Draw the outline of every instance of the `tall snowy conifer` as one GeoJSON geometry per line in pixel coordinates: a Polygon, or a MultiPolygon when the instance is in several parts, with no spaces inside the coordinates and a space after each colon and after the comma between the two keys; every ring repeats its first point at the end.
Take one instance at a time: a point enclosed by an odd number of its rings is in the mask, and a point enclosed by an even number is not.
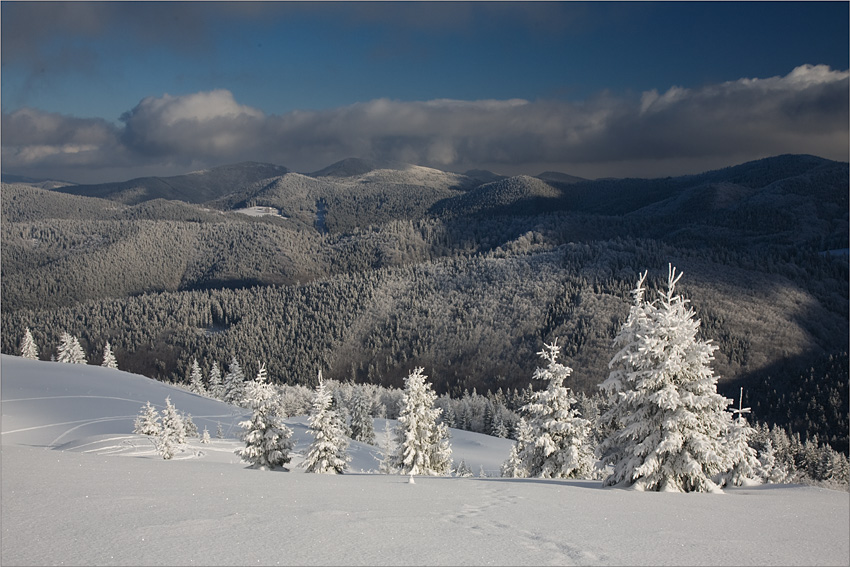
{"type": "Polygon", "coordinates": [[[36,360],[38,359],[38,350],[31,332],[29,328],[27,327],[24,335],[21,341],[20,348],[21,357],[36,360]]]}
{"type": "Polygon", "coordinates": [[[213,362],[209,377],[209,395],[216,399],[222,400],[224,396],[225,390],[220,368],[218,362],[213,362]]]}
{"type": "Polygon", "coordinates": [[[347,469],[350,458],[346,453],[349,443],[345,436],[342,423],[338,413],[332,407],[332,396],[330,391],[326,388],[320,371],[319,371],[317,388],[314,395],[312,408],[309,418],[309,432],[314,438],[308,450],[307,456],[302,465],[307,472],[320,473],[341,474],[347,469]]]}
{"type": "Polygon", "coordinates": [[[424,368],[416,368],[405,380],[405,388],[402,400],[403,408],[398,419],[399,424],[396,430],[396,449],[391,460],[391,466],[396,469],[403,475],[447,475],[451,473],[451,449],[448,439],[448,429],[445,424],[438,424],[437,420],[441,412],[440,408],[434,408],[435,394],[426,380],[426,376],[422,374],[424,368]]]}
{"type": "Polygon", "coordinates": [[[730,469],[720,477],[721,485],[741,486],[749,481],[759,482],[760,478],[761,465],[757,457],[757,453],[749,444],[749,440],[755,432],[744,417],[739,414],[733,421],[723,440],[730,469]]]}
{"type": "Polygon", "coordinates": [[[181,417],[169,397],[166,397],[166,406],[162,411],[162,421],[156,448],[163,459],[167,460],[171,459],[185,442],[185,434],[184,425],[181,417]]]}
{"type": "Polygon", "coordinates": [[[522,468],[506,464],[504,470],[516,469],[521,477],[523,468],[527,476],[545,478],[588,478],[593,474],[593,448],[589,446],[590,422],[580,416],[575,408],[576,400],[562,383],[572,373],[572,369],[556,361],[561,348],[555,343],[544,346],[544,350],[537,353],[548,362],[547,368],[537,368],[533,376],[536,380],[548,381],[547,389],[532,393],[531,401],[522,408],[527,428],[517,442],[516,457],[522,464],[522,468]]]}
{"type": "Polygon", "coordinates": [[[87,364],[86,358],[78,339],[66,332],[63,332],[58,350],[58,354],[57,361],[61,363],[83,364],[87,364]]]}
{"type": "Polygon", "coordinates": [[[192,392],[203,395],[206,395],[206,389],[203,383],[203,376],[198,362],[196,358],[194,358],[191,367],[189,382],[189,388],[192,392]]]}
{"type": "Polygon", "coordinates": [[[680,276],[670,265],[666,292],[662,292],[658,301],[648,302],[644,297],[645,271],[641,276],[633,293],[634,301],[627,320],[614,341],[617,352],[609,364],[612,371],[600,387],[607,395],[609,408],[600,418],[602,427],[611,432],[598,447],[602,464],[612,467],[613,471],[602,483],[606,486],[630,486],[641,490],[687,492],[702,492],[720,490],[711,478],[727,469],[728,459],[722,439],[730,424],[731,416],[725,410],[731,401],[717,393],[715,376],[709,365],[716,347],[696,337],[701,324],[685,299],[675,293],[680,276]]]}
{"type": "Polygon", "coordinates": [[[224,379],[224,393],[223,400],[227,403],[239,406],[243,406],[244,400],[246,393],[246,389],[243,372],[239,363],[234,355],[231,361],[224,379]]]}
{"type": "Polygon", "coordinates": [[[112,350],[110,343],[107,341],[104,348],[102,366],[108,368],[117,369],[118,367],[117,361],[112,350]]]}
{"type": "Polygon", "coordinates": [[[352,440],[373,444],[375,443],[375,436],[373,420],[371,414],[371,400],[358,389],[354,396],[350,427],[352,440]]]}
{"type": "Polygon", "coordinates": [[[272,470],[287,464],[291,459],[290,452],[293,448],[292,431],[283,423],[283,419],[278,415],[280,405],[277,392],[267,381],[265,365],[261,364],[256,379],[247,385],[244,401],[245,405],[253,412],[250,420],[242,421],[239,425],[243,430],[239,436],[245,443],[245,447],[234,450],[242,460],[254,468],[262,470],[272,470]]]}

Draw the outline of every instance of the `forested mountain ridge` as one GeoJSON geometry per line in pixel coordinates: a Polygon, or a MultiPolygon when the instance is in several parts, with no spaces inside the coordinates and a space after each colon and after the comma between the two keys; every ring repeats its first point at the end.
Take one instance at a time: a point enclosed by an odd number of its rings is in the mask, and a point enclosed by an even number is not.
{"type": "Polygon", "coordinates": [[[272,380],[308,384],[321,366],[326,377],[395,385],[415,366],[425,366],[438,392],[526,387],[543,344],[557,338],[573,374],[569,386],[589,393],[606,377],[612,339],[626,315],[638,271],[649,269],[652,282],[666,274],[668,261],[686,273],[681,286],[702,321],[702,333],[718,345],[714,367],[730,397],[738,385],[746,386],[745,403],[756,406],[759,419],[798,424],[799,429],[846,440],[847,417],[848,267],[846,257],[824,255],[824,251],[848,248],[848,165],[809,156],[781,156],[699,175],[651,180],[627,179],[563,183],[522,176],[494,180],[411,166],[348,161],[309,176],[290,172],[230,185],[233,190],[201,203],[156,199],[131,205],[4,183],[2,190],[2,352],[15,353],[25,327],[32,329],[43,358],[50,358],[64,330],[80,337],[94,363],[108,339],[122,368],[167,380],[184,381],[193,356],[207,368],[237,356],[244,364],[266,361],[272,380]],[[235,212],[252,205],[275,208],[280,215],[253,217],[235,212]]]}
{"type": "Polygon", "coordinates": [[[282,166],[253,162],[243,162],[238,164],[228,165],[172,177],[144,177],[123,182],[88,185],[71,185],[55,188],[56,191],[82,196],[95,197],[117,201],[126,204],[135,204],[154,199],[179,200],[192,203],[202,203],[222,196],[248,183],[285,174],[288,170],[282,166]]]}

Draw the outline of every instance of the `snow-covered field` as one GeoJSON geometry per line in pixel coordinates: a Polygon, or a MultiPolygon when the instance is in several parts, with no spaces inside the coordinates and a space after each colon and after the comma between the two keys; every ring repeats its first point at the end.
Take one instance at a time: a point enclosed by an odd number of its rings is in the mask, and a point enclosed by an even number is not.
{"type": "Polygon", "coordinates": [[[263,206],[255,206],[251,207],[238,209],[234,209],[233,212],[244,214],[250,216],[275,216],[283,218],[279,210],[273,207],[263,206]]]}
{"type": "MultiPolygon", "coordinates": [[[[287,421],[298,441],[289,472],[250,470],[235,456],[237,423],[245,415],[242,410],[139,376],[98,367],[34,361],[3,355],[0,359],[0,397],[2,401],[2,497],[0,565],[296,565],[335,564],[382,565],[571,565],[575,564],[660,565],[850,565],[850,497],[849,493],[796,485],[775,485],[727,489],[725,494],[648,493],[600,487],[599,481],[417,477],[412,485],[406,477],[370,474],[379,467],[380,449],[352,441],[352,472],[341,476],[309,474],[297,466],[310,441],[304,416],[287,421]],[[206,425],[214,439],[206,446],[194,439],[173,461],[159,459],[148,439],[131,433],[134,419],[146,400],[162,409],[166,395],[180,411],[191,414],[201,432],[206,425]],[[226,437],[214,438],[219,422],[226,437]]],[[[481,468],[493,475],[508,455],[511,441],[452,429],[454,462],[464,459],[477,476],[481,468]]],[[[384,420],[375,420],[378,440],[383,438],[384,420]]]]}

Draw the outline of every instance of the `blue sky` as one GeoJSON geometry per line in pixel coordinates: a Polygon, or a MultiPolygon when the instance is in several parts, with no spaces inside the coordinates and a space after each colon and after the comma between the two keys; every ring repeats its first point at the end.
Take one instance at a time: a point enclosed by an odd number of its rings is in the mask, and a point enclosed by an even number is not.
{"type": "Polygon", "coordinates": [[[261,3],[199,2],[2,2],[2,131],[3,171],[84,181],[101,181],[150,174],[172,174],[246,159],[275,162],[297,171],[312,171],[349,156],[398,159],[455,171],[482,167],[509,174],[555,169],[589,177],[616,175],[652,176],[694,172],[778,153],[809,153],[847,160],[848,2],[590,2],[377,2],[261,3]]]}

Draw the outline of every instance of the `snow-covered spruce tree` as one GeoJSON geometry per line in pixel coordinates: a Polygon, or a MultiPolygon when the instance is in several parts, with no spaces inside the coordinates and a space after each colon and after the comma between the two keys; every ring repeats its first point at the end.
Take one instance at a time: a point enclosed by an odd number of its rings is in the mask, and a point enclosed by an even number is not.
{"type": "Polygon", "coordinates": [[[217,422],[216,437],[220,439],[224,439],[224,435],[222,426],[221,422],[217,422]]]}
{"type": "Polygon", "coordinates": [[[534,440],[531,433],[531,430],[524,418],[521,417],[517,424],[516,441],[512,447],[508,459],[502,464],[500,472],[501,476],[507,478],[528,478],[529,472],[520,455],[526,452],[526,447],[533,445],[534,440]]]}
{"type": "Polygon", "coordinates": [[[363,442],[374,445],[375,441],[375,436],[373,420],[371,414],[371,399],[367,398],[360,390],[357,390],[354,396],[350,427],[351,437],[353,440],[363,442]]]}
{"type": "MultiPolygon", "coordinates": [[[[731,412],[738,415],[732,421],[723,439],[729,470],[719,475],[713,480],[722,486],[730,485],[739,486],[748,483],[758,484],[760,480],[759,472],[761,468],[756,451],[749,444],[756,432],[748,423],[742,414],[751,410],[747,408],[743,408],[740,402],[739,407],[731,412]]],[[[741,401],[743,397],[743,388],[741,394],[741,401]]]]}
{"type": "Polygon", "coordinates": [[[244,378],[244,374],[238,361],[234,355],[228,367],[228,371],[224,379],[224,391],[223,400],[227,403],[239,406],[243,406],[243,401],[246,394],[246,388],[244,378]]]}
{"type": "Polygon", "coordinates": [[[391,460],[391,466],[396,469],[403,475],[449,475],[451,471],[451,450],[448,440],[448,429],[445,424],[436,422],[442,410],[433,406],[436,396],[422,373],[424,369],[420,367],[415,369],[405,380],[405,387],[402,403],[403,407],[398,419],[399,423],[396,429],[396,448],[391,460]]]}
{"type": "Polygon", "coordinates": [[[572,369],[556,361],[561,349],[556,342],[544,346],[544,350],[538,353],[549,364],[544,368],[537,367],[532,379],[547,381],[547,389],[533,393],[530,402],[521,409],[528,429],[523,433],[524,439],[517,441],[517,456],[529,477],[552,478],[588,478],[592,476],[594,462],[593,449],[588,442],[590,434],[590,422],[579,415],[575,406],[576,400],[563,382],[572,373],[572,369]]]}
{"type": "Polygon", "coordinates": [[[685,299],[676,294],[676,285],[681,276],[670,265],[666,292],[662,292],[657,302],[647,302],[644,297],[645,271],[641,276],[633,293],[634,301],[627,320],[614,341],[617,352],[609,364],[612,371],[600,387],[607,395],[609,408],[600,418],[602,427],[611,431],[597,449],[602,464],[612,467],[612,472],[603,482],[604,486],[627,486],[642,490],[689,492],[703,492],[720,490],[711,478],[728,469],[729,460],[723,442],[723,436],[730,426],[731,416],[726,410],[731,401],[717,393],[715,376],[709,365],[716,347],[696,337],[701,324],[685,299]]]}
{"type": "Polygon", "coordinates": [[[200,438],[200,443],[204,444],[208,444],[211,443],[211,440],[209,432],[206,426],[205,426],[200,438]]]}
{"type": "Polygon", "coordinates": [[[465,462],[466,461],[462,459],[455,472],[455,476],[460,477],[468,478],[473,476],[472,470],[469,467],[465,462]]]}
{"type": "Polygon", "coordinates": [[[223,380],[218,362],[213,362],[209,377],[209,395],[216,399],[222,400],[225,392],[223,380]]]}
{"type": "Polygon", "coordinates": [[[21,357],[36,360],[38,359],[38,350],[31,332],[29,328],[27,327],[24,335],[21,341],[20,348],[21,357]]]}
{"type": "Polygon", "coordinates": [[[184,427],[184,433],[186,437],[199,437],[199,433],[197,427],[192,418],[191,414],[182,414],[181,417],[184,427]]]}
{"type": "Polygon", "coordinates": [[[107,368],[116,369],[118,368],[118,365],[110,344],[109,341],[107,341],[104,348],[102,366],[107,368]]]}
{"type": "Polygon", "coordinates": [[[242,421],[239,425],[243,430],[240,434],[241,440],[245,442],[245,447],[236,449],[235,453],[240,456],[241,460],[254,468],[262,470],[272,470],[279,467],[287,469],[283,466],[291,461],[290,451],[293,447],[292,432],[284,423],[278,413],[280,405],[277,392],[267,381],[265,364],[261,364],[255,380],[248,383],[244,398],[245,405],[253,412],[250,420],[242,421]]]}
{"type": "Polygon", "coordinates": [[[197,394],[206,395],[206,389],[203,383],[203,377],[197,358],[193,358],[189,380],[189,390],[197,394]]]}
{"type": "Polygon", "coordinates": [[[185,442],[185,434],[183,421],[175,407],[171,402],[170,397],[166,397],[166,406],[162,411],[162,421],[159,436],[156,443],[157,449],[162,458],[166,460],[171,459],[185,442]]]}
{"type": "Polygon", "coordinates": [[[381,446],[381,451],[382,457],[379,466],[379,472],[382,474],[395,474],[399,471],[393,466],[393,457],[396,449],[390,429],[389,424],[387,423],[384,430],[383,440],[381,446]]]}
{"type": "Polygon", "coordinates": [[[789,476],[787,472],[775,458],[775,452],[772,441],[769,438],[765,440],[764,448],[759,453],[759,465],[758,472],[759,476],[764,483],[782,483],[786,481],[789,476]]]}
{"type": "Polygon", "coordinates": [[[134,425],[134,433],[149,436],[158,436],[160,433],[160,420],[158,412],[148,401],[141,409],[139,414],[136,419],[134,425]]]}
{"type": "Polygon", "coordinates": [[[321,371],[319,371],[317,387],[314,394],[313,403],[309,418],[309,432],[314,438],[308,450],[306,458],[301,465],[310,473],[320,473],[341,474],[347,469],[350,458],[346,452],[349,442],[344,433],[342,422],[337,411],[332,408],[332,394],[326,387],[322,377],[321,371]]]}
{"type": "Polygon", "coordinates": [[[58,350],[58,354],[57,361],[61,363],[83,364],[87,364],[86,358],[78,339],[66,332],[63,332],[58,350]]]}

